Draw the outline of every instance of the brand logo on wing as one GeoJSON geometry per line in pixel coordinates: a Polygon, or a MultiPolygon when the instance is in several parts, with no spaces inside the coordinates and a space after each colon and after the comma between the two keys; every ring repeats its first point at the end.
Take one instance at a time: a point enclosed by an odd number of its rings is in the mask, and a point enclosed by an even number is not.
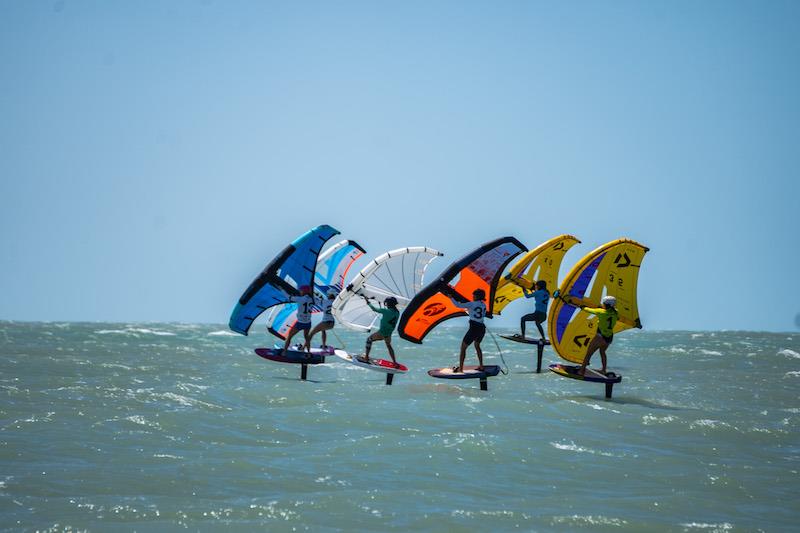
{"type": "Polygon", "coordinates": [[[436,302],[429,304],[423,308],[422,314],[429,317],[438,315],[442,313],[446,310],[446,306],[441,303],[436,302]]]}
{"type": "Polygon", "coordinates": [[[618,254],[613,263],[619,268],[624,268],[630,266],[631,262],[630,258],[626,252],[618,254]]]}
{"type": "Polygon", "coordinates": [[[590,340],[588,336],[586,335],[579,335],[573,337],[573,342],[579,347],[584,347],[588,346],[590,340]]]}

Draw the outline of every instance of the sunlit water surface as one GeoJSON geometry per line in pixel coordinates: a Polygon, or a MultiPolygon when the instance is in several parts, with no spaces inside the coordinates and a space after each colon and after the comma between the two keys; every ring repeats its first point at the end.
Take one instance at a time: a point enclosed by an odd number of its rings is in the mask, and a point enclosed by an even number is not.
{"type": "MultiPolygon", "coordinates": [[[[603,386],[564,379],[545,370],[558,356],[546,348],[543,373],[537,375],[534,349],[497,338],[510,373],[489,379],[488,391],[480,391],[477,382],[430,379],[425,370],[454,364],[463,328],[438,328],[420,347],[395,339],[399,357],[411,370],[386,387],[383,375],[335,361],[309,368],[308,381],[299,381],[299,367],[261,360],[252,349],[273,343],[261,330],[247,337],[231,334],[221,325],[0,322],[0,529],[11,531],[218,531],[243,530],[283,531],[394,530],[439,531],[797,531],[800,514],[800,437],[800,335],[733,332],[624,332],[615,338],[609,366],[624,378],[606,401],[603,386]]],[[[364,336],[336,329],[340,339],[351,351],[361,348],[364,336]]],[[[489,364],[502,364],[494,339],[487,335],[484,346],[489,364]]]]}

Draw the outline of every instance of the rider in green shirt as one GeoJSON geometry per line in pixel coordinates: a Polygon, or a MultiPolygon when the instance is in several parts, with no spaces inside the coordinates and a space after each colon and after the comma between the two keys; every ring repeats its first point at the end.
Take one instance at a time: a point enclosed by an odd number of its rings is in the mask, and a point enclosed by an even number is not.
{"type": "Polygon", "coordinates": [[[370,309],[381,315],[381,319],[378,331],[372,334],[367,338],[364,356],[357,358],[363,362],[369,362],[369,355],[373,341],[378,340],[383,340],[387,347],[388,352],[394,363],[397,364],[394,351],[391,342],[391,337],[399,319],[400,314],[397,308],[398,300],[391,296],[386,298],[384,301],[386,308],[377,308],[373,306],[365,296],[364,298],[370,309]]]}

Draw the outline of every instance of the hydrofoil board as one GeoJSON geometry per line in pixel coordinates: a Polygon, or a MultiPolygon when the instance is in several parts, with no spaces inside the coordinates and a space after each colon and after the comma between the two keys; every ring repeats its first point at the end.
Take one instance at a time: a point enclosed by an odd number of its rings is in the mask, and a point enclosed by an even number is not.
{"type": "Polygon", "coordinates": [[[548,367],[551,371],[563,377],[585,381],[610,384],[621,382],[622,376],[616,374],[612,372],[608,372],[604,374],[601,371],[586,367],[584,376],[578,373],[580,365],[573,365],[553,364],[548,367]]]}
{"type": "Polygon", "coordinates": [[[483,379],[495,376],[500,372],[500,367],[495,365],[485,365],[483,370],[478,370],[476,366],[463,366],[463,372],[455,372],[452,367],[432,369],[427,372],[431,377],[443,379],[483,379]]]}
{"type": "Polygon", "coordinates": [[[312,348],[311,353],[304,351],[290,349],[285,351],[281,348],[256,348],[254,353],[265,359],[277,362],[295,364],[320,364],[325,362],[325,356],[328,352],[312,348]]]}
{"type": "Polygon", "coordinates": [[[343,350],[337,350],[334,351],[334,355],[347,362],[356,366],[379,372],[390,374],[405,373],[409,370],[407,367],[399,363],[396,364],[389,360],[370,358],[368,363],[358,359],[358,356],[354,356],[343,350]]]}
{"type": "Polygon", "coordinates": [[[538,338],[524,337],[518,334],[500,334],[499,337],[516,342],[527,344],[544,345],[549,345],[551,344],[549,340],[542,340],[538,338]]]}
{"type": "MultiPolygon", "coordinates": [[[[313,354],[318,354],[323,356],[328,355],[333,355],[336,348],[332,346],[324,346],[314,347],[312,346],[309,351],[313,354]]],[[[303,348],[304,345],[300,343],[290,345],[289,350],[298,352],[305,351],[303,348]]],[[[278,350],[283,349],[283,344],[277,343],[273,345],[273,349],[278,350]]]]}

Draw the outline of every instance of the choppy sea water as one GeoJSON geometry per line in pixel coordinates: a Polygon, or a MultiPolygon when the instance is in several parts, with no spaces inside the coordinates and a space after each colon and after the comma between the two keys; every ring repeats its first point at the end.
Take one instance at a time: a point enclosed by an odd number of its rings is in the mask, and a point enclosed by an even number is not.
{"type": "MultiPolygon", "coordinates": [[[[798,531],[800,484],[800,334],[729,332],[624,332],[615,338],[608,367],[624,377],[608,401],[601,386],[535,372],[535,353],[531,347],[497,339],[510,373],[489,379],[489,391],[480,391],[477,382],[433,380],[425,370],[454,364],[463,328],[438,328],[420,347],[395,339],[399,359],[411,368],[387,387],[382,375],[338,362],[309,367],[309,381],[299,381],[299,367],[261,360],[251,349],[273,343],[262,330],[245,337],[228,333],[222,325],[0,322],[0,528],[4,531],[388,531],[798,531]]],[[[364,336],[336,329],[351,352],[361,348],[364,336]]],[[[503,364],[489,335],[483,343],[488,364],[503,364]]],[[[546,348],[544,367],[558,356],[546,348]]]]}

